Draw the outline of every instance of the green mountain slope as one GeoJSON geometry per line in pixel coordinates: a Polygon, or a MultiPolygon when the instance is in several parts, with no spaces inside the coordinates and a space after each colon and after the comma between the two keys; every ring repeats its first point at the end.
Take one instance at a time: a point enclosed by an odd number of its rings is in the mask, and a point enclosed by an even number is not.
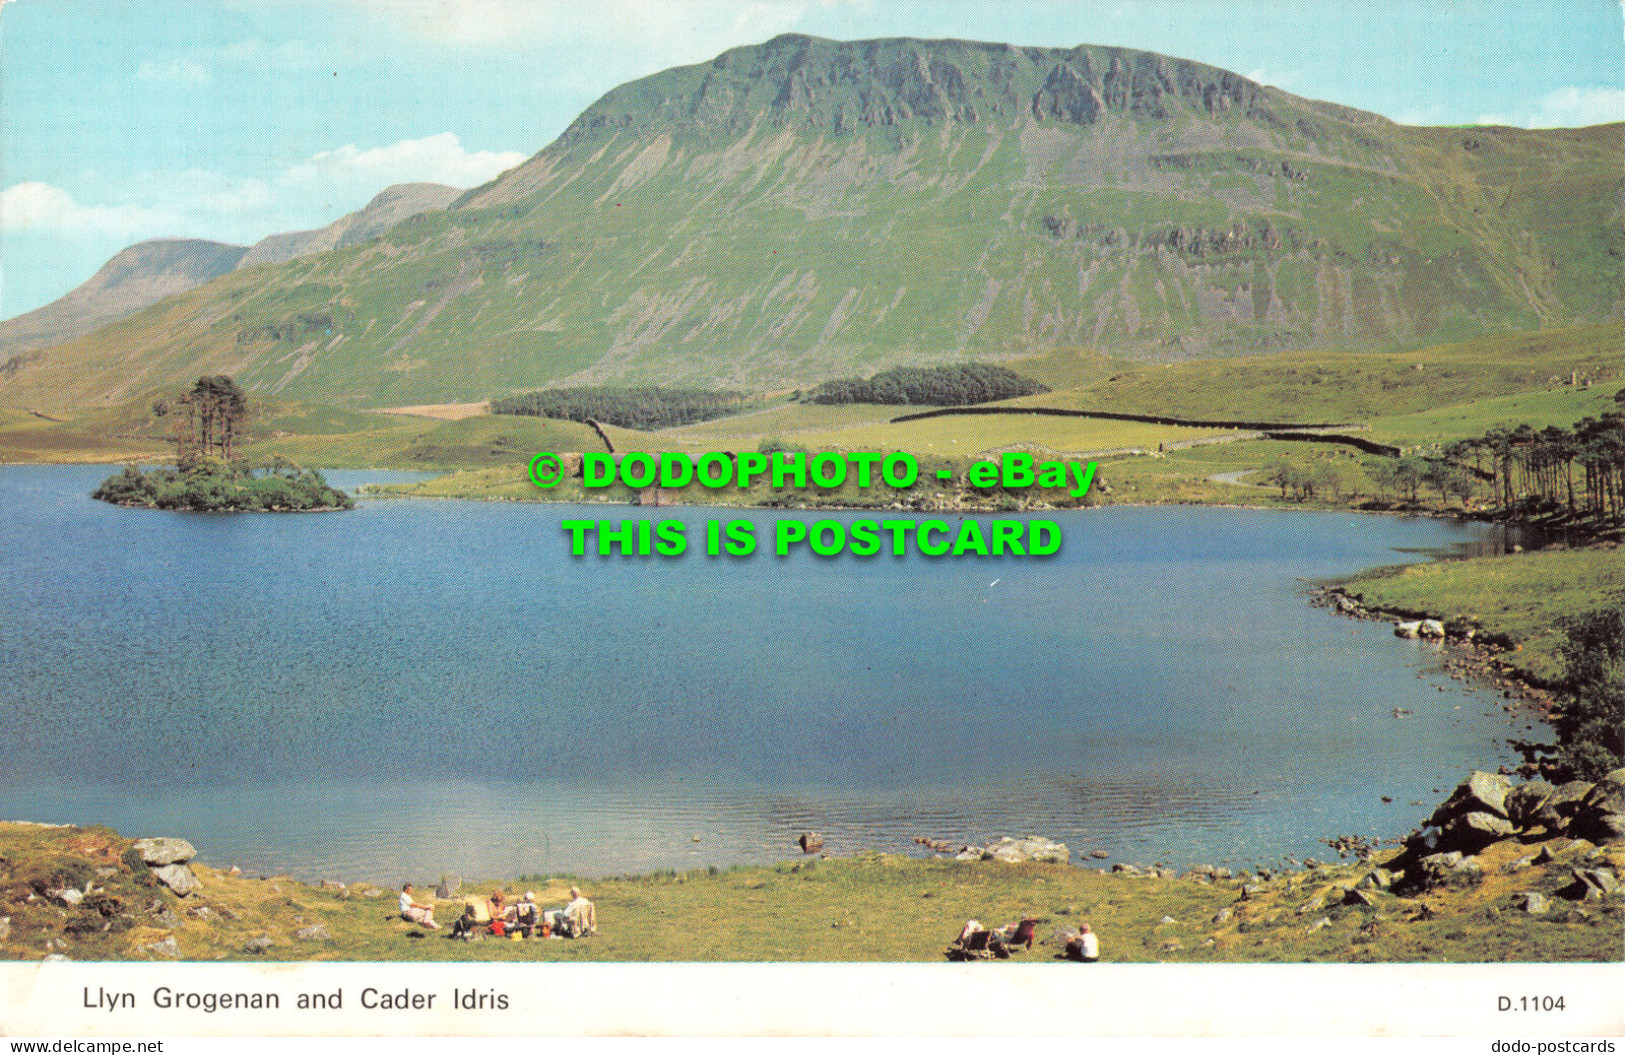
{"type": "Polygon", "coordinates": [[[1336,105],[1305,100],[1202,64],[1115,48],[1040,49],[949,41],[839,42],[787,36],[615,88],[533,159],[439,211],[413,217],[370,242],[226,277],[42,355],[0,382],[0,403],[48,408],[129,397],[215,371],[268,395],[364,405],[479,399],[558,381],[678,381],[779,389],[902,363],[1007,358],[1081,346],[1139,358],[1193,358],[1285,347],[1381,347],[1609,318],[1622,311],[1622,125],[1566,130],[1410,128],[1336,105]]]}

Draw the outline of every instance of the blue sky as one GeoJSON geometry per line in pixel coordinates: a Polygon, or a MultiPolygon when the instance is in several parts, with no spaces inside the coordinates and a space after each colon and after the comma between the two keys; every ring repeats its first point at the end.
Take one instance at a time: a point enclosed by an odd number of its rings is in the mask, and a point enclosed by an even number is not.
{"type": "Polygon", "coordinates": [[[143,238],[176,234],[248,244],[269,233],[318,226],[358,207],[390,183],[419,180],[474,186],[542,148],[594,99],[623,81],[789,31],[849,39],[881,36],[956,37],[1037,45],[1112,44],[1150,49],[1222,66],[1293,92],[1367,109],[1407,123],[1567,126],[1625,119],[1625,17],[1617,0],[1338,2],[1270,0],[706,0],[100,0],[0,0],[0,319],[32,309],[73,288],[122,247],[143,238]]]}

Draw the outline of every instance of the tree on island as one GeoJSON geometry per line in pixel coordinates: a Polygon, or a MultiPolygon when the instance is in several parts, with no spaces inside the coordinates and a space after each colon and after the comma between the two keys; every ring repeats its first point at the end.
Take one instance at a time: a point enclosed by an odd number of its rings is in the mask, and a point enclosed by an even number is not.
{"type": "Polygon", "coordinates": [[[302,468],[279,456],[257,471],[238,456],[250,408],[246,394],[228,375],[201,376],[191,389],[175,397],[153,403],[154,414],[171,419],[171,437],[176,446],[176,466],[144,472],[132,464],[102,483],[91,497],[114,504],[165,509],[201,511],[292,511],[351,508],[355,504],[349,495],[328,486],[319,472],[302,468]]]}
{"type": "Polygon", "coordinates": [[[173,399],[160,399],[153,404],[153,412],[158,417],[172,416],[172,440],[177,446],[177,462],[183,469],[198,458],[217,454],[229,463],[234,457],[236,446],[249,412],[247,396],[228,375],[208,375],[198,379],[191,390],[173,399]]]}

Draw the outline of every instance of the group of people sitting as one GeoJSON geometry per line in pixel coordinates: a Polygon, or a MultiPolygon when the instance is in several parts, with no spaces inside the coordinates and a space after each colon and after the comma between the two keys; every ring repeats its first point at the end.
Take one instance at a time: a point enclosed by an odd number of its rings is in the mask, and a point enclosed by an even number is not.
{"type": "MultiPolygon", "coordinates": [[[[593,902],[585,897],[579,887],[571,886],[569,903],[558,909],[542,910],[533,893],[527,891],[521,900],[508,904],[504,892],[496,889],[489,898],[471,897],[465,899],[463,914],[452,924],[451,937],[468,939],[487,934],[496,937],[527,938],[572,938],[588,936],[597,933],[596,910],[593,902]]],[[[434,905],[414,900],[412,883],[405,883],[400,894],[400,914],[403,919],[430,929],[441,929],[433,917],[434,905]]]]}
{"type": "MultiPolygon", "coordinates": [[[[968,921],[946,951],[947,958],[954,960],[1008,959],[1012,953],[1031,949],[1036,941],[1036,927],[1042,921],[1036,917],[1024,917],[1020,920],[990,930],[974,919],[968,921]]],[[[1063,947],[1062,957],[1078,962],[1091,963],[1098,962],[1100,954],[1098,937],[1085,922],[1078,931],[1057,932],[1056,939],[1063,947]]]]}

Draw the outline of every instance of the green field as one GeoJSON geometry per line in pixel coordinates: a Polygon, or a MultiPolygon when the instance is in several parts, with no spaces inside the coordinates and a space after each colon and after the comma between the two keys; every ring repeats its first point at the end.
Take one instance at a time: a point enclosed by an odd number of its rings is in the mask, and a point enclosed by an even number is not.
{"type": "Polygon", "coordinates": [[[1568,424],[1587,413],[1596,413],[1625,383],[1625,323],[1611,322],[1590,326],[1534,331],[1403,351],[1370,352],[1285,352],[1271,355],[1164,365],[1126,364],[1108,378],[1076,388],[1012,401],[1014,405],[1288,422],[1367,423],[1375,438],[1393,438],[1421,443],[1458,438],[1498,424],[1568,424]],[[1592,388],[1566,386],[1572,372],[1594,381],[1592,388]]]}
{"type": "Polygon", "coordinates": [[[1446,618],[1475,621],[1486,630],[1508,635],[1520,644],[1519,652],[1507,658],[1521,669],[1544,681],[1556,680],[1562,673],[1557,654],[1564,638],[1557,624],[1562,618],[1625,604],[1625,552],[1610,547],[1578,550],[1546,550],[1491,557],[1443,561],[1369,571],[1346,581],[1346,588],[1369,606],[1446,618]]]}

